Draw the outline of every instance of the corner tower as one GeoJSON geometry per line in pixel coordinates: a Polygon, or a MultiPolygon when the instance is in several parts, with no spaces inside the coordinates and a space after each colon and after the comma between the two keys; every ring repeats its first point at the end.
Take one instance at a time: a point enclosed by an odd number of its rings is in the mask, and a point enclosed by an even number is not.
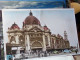
{"type": "Polygon", "coordinates": [[[64,31],[64,39],[67,40],[68,40],[67,33],[68,32],[64,31]]]}

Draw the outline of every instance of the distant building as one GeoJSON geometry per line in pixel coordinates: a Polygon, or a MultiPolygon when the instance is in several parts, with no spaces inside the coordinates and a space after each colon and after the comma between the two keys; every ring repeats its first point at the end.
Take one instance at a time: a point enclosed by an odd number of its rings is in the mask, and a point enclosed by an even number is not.
{"type": "Polygon", "coordinates": [[[7,50],[7,54],[9,54],[11,51],[13,55],[14,54],[17,52],[19,53],[22,52],[26,52],[39,50],[44,51],[52,49],[61,49],[70,48],[70,45],[67,37],[67,33],[68,32],[64,31],[64,38],[59,34],[56,35],[51,33],[49,28],[45,25],[46,26],[41,26],[40,21],[34,16],[33,15],[31,11],[30,10],[29,16],[24,20],[23,25],[21,30],[20,28],[16,23],[12,24],[12,26],[8,28],[8,32],[7,30],[8,36],[8,43],[6,45],[7,50]]]}

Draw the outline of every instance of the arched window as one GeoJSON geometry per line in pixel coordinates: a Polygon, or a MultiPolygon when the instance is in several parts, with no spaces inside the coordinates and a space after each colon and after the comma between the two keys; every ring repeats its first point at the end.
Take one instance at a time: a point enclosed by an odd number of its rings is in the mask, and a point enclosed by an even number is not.
{"type": "Polygon", "coordinates": [[[33,24],[37,24],[37,21],[35,20],[34,19],[33,24]]]}
{"type": "Polygon", "coordinates": [[[40,42],[36,41],[32,44],[31,48],[32,47],[42,47],[42,44],[40,42]]]}
{"type": "Polygon", "coordinates": [[[11,45],[12,44],[15,44],[16,42],[15,37],[13,35],[10,40],[11,45]]]}

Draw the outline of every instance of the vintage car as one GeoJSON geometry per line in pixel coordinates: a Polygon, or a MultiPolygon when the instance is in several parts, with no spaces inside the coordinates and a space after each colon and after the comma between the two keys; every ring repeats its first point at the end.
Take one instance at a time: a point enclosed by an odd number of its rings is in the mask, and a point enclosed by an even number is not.
{"type": "Polygon", "coordinates": [[[62,52],[67,53],[71,53],[73,51],[66,49],[62,52]]]}

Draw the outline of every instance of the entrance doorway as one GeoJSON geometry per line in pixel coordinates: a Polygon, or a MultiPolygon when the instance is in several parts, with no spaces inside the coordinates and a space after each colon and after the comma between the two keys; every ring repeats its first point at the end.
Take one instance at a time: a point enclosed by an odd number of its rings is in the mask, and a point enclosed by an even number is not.
{"type": "Polygon", "coordinates": [[[42,51],[42,48],[35,48],[37,49],[32,49],[32,51],[37,52],[38,50],[38,52],[42,51]]]}
{"type": "Polygon", "coordinates": [[[37,41],[33,42],[33,44],[31,46],[31,50],[35,52],[43,51],[42,50],[42,46],[41,42],[37,41]]]}

